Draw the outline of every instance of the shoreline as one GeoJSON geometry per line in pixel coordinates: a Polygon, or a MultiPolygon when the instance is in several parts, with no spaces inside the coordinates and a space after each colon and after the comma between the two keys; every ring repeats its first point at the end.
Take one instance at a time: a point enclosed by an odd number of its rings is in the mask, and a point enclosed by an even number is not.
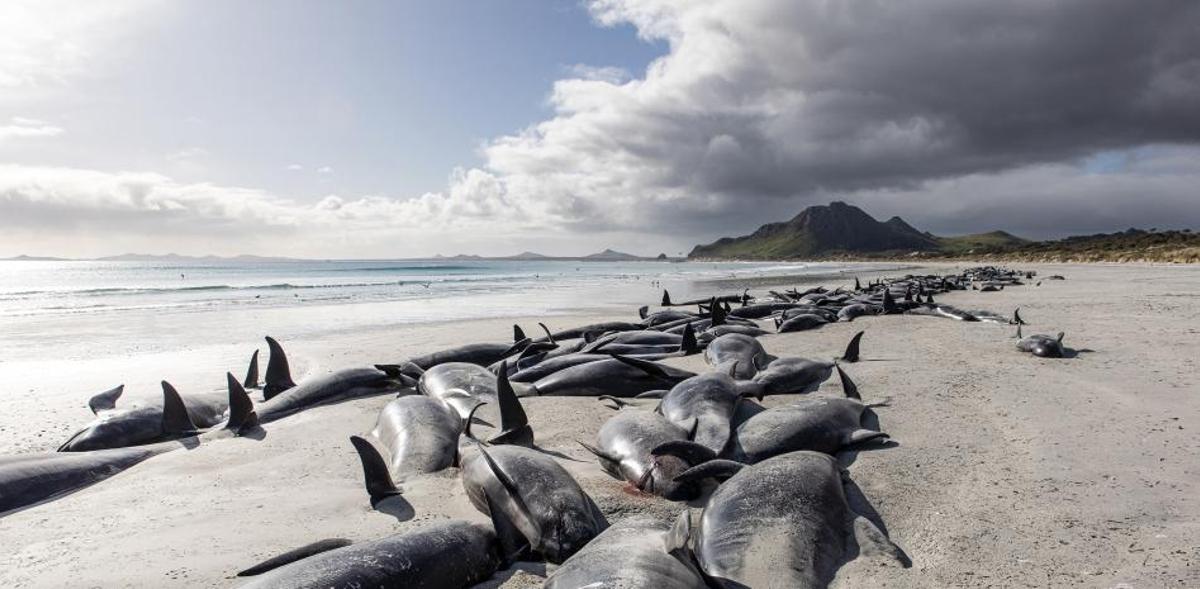
{"type": "MultiPolygon", "coordinates": [[[[1194,393],[1197,360],[1190,356],[1200,325],[1200,269],[1194,266],[1032,265],[1029,269],[1066,275],[1067,281],[1008,288],[999,292],[958,291],[938,298],[953,305],[1007,313],[1020,305],[1029,333],[1067,331],[1066,344],[1087,351],[1067,360],[1044,360],[1014,351],[1011,327],[905,315],[863,318],[809,332],[765,335],[760,341],[775,356],[833,357],[854,332],[864,328],[863,361],[846,367],[868,401],[891,400],[878,411],[882,427],[899,444],[894,448],[859,452],[848,470],[896,542],[914,560],[912,569],[878,568],[859,560],[842,568],[833,587],[1024,586],[1197,586],[1200,582],[1200,498],[1193,424],[1200,423],[1200,401],[1194,393]]],[[[6,586],[235,586],[234,572],[273,555],[324,538],[372,539],[448,518],[485,521],[468,503],[455,469],[402,482],[410,513],[386,514],[372,510],[362,487],[361,467],[346,438],[369,431],[387,398],[375,397],[319,407],[270,425],[263,440],[228,439],[158,456],[92,487],[0,519],[0,541],[13,548],[0,557],[0,580],[6,586]],[[115,564],[137,562],[136,570],[115,564]]],[[[536,318],[497,317],[283,342],[296,369],[294,376],[411,355],[461,343],[510,339],[513,321],[534,329],[536,318]]],[[[560,461],[612,519],[642,513],[669,520],[680,505],[629,493],[575,443],[592,437],[611,413],[592,398],[524,398],[539,446],[569,457],[560,461]]],[[[545,565],[525,565],[496,575],[485,587],[540,587],[545,565]]],[[[555,317],[552,326],[636,317],[630,310],[555,317]]],[[[75,428],[88,418],[85,395],[58,418],[75,428]]],[[[668,364],[695,371],[707,368],[699,356],[670,359],[668,364]]],[[[244,372],[248,349],[223,361],[244,372]]],[[[766,398],[770,407],[789,403],[791,395],[766,398]]],[[[832,395],[841,391],[834,379],[822,388],[832,395]]],[[[219,371],[202,381],[220,384],[219,371]]],[[[47,405],[35,397],[20,406],[47,405]]]]}

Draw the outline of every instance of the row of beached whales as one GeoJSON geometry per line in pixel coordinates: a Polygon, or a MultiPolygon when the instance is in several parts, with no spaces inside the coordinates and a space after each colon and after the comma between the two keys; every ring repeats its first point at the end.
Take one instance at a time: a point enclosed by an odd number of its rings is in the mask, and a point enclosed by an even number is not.
{"type": "MultiPolygon", "coordinates": [[[[768,333],[760,321],[773,321],[777,332],[796,331],[868,315],[905,313],[1021,325],[1019,313],[1010,318],[979,310],[966,311],[933,301],[935,293],[1021,284],[1034,276],[996,268],[977,268],[953,276],[909,276],[846,288],[772,291],[769,298],[751,299],[747,293],[674,303],[665,292],[662,310],[639,309],[640,321],[593,324],[531,338],[514,325],[514,342],[470,344],[387,365],[350,369],[293,383],[282,346],[267,337],[270,354],[259,404],[246,392],[259,384],[257,352],[243,381],[227,374],[228,394],[182,396],[164,381],[162,402],[118,409],[121,387],[94,396],[88,404],[98,417],[52,453],[0,458],[0,514],[21,509],[96,482],[157,454],[191,443],[242,435],[306,408],[350,398],[398,393],[383,409],[369,438],[354,437],[373,505],[400,493],[393,481],[458,466],[470,501],[493,521],[491,527],[454,520],[359,545],[322,540],[248,569],[255,587],[395,586],[468,587],[518,559],[538,558],[560,565],[547,581],[547,587],[823,586],[852,550],[904,562],[907,558],[870,521],[852,512],[842,490],[843,473],[831,456],[844,448],[886,441],[886,434],[865,425],[874,416],[839,363],[858,361],[861,331],[836,361],[771,356],[755,337],[768,333]],[[674,525],[639,516],[610,524],[567,471],[537,446],[519,398],[527,396],[594,396],[618,408],[587,447],[605,471],[645,492],[676,501],[692,501],[715,487],[696,525],[685,508],[674,525]],[[752,399],[814,391],[836,371],[840,375],[843,397],[807,396],[787,406],[767,409],[752,399]],[[712,370],[698,375],[657,361],[701,352],[712,370]],[[474,412],[493,403],[501,417],[491,436],[476,437],[474,412]]],[[[1018,347],[1049,357],[1062,335],[1025,338],[1018,347]]]]}

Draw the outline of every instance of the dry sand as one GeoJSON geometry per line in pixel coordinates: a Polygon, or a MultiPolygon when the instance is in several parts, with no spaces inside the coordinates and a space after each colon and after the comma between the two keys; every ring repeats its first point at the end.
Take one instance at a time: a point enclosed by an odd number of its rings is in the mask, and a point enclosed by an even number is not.
{"type": "MultiPolygon", "coordinates": [[[[974,586],[1200,587],[1199,402],[1196,340],[1200,329],[1200,267],[1037,265],[1036,270],[1069,278],[992,293],[960,292],[941,297],[956,306],[1008,312],[1020,305],[1030,333],[1066,331],[1066,345],[1086,351],[1064,360],[1040,359],[1015,351],[1012,327],[912,316],[874,317],[804,333],[763,336],[762,342],[774,355],[836,356],[853,332],[865,328],[864,361],[848,367],[867,400],[891,399],[891,405],[878,410],[882,425],[900,445],[858,454],[849,470],[896,542],[912,557],[912,569],[874,566],[862,560],[843,567],[835,586],[940,587],[974,586]]],[[[277,553],[322,538],[372,539],[450,516],[484,521],[470,506],[455,471],[403,482],[407,502],[382,513],[371,509],[361,483],[361,470],[347,437],[369,431],[387,398],[370,398],[319,408],[270,425],[264,439],[226,439],[158,456],[113,478],[55,501],[0,518],[0,587],[233,586],[233,572],[277,553]]],[[[608,477],[574,440],[590,440],[611,412],[590,398],[531,398],[524,401],[540,447],[572,457],[565,464],[613,520],[637,511],[672,517],[680,506],[628,493],[623,484],[608,477]]],[[[289,353],[301,370],[317,371],[402,357],[455,343],[508,337],[511,320],[420,327],[316,342],[290,342],[289,353]]],[[[499,574],[488,586],[538,586],[545,567],[532,565],[499,574]]],[[[56,417],[66,431],[87,420],[86,409],[70,409],[39,417],[44,425],[56,417]]],[[[37,448],[43,440],[16,436],[10,447],[37,448]]],[[[706,368],[697,356],[671,362],[696,371],[706,368]]],[[[555,318],[556,326],[599,317],[555,318]]],[[[835,378],[823,391],[839,395],[835,378]]],[[[789,397],[774,397],[767,404],[787,404],[789,397]]]]}

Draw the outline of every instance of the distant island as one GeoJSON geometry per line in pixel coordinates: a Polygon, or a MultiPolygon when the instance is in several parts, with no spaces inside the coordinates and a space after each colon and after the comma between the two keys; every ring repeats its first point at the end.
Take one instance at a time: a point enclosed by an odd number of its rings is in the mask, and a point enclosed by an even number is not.
{"type": "Polygon", "coordinates": [[[172,253],[161,255],[128,253],[119,255],[91,258],[73,258],[21,255],[5,258],[0,258],[0,261],[98,261],[117,262],[149,262],[172,263],[221,262],[246,262],[250,263],[261,262],[301,261],[295,258],[277,257],[269,257],[250,255],[241,255],[228,257],[211,255],[203,256],[191,256],[172,253]]]}
{"type": "Polygon", "coordinates": [[[1024,239],[1001,230],[960,236],[944,237],[917,230],[898,216],[882,223],[857,207],[836,200],[828,205],[808,207],[790,221],[766,224],[751,234],[739,237],[724,237],[712,243],[697,246],[687,255],[690,260],[803,260],[826,259],[958,259],[1048,262],[1120,262],[1135,261],[1189,263],[1200,263],[1200,234],[1187,230],[1166,231],[1131,229],[1122,232],[1070,237],[1056,240],[1038,241],[1024,239]]]}
{"type": "Polygon", "coordinates": [[[654,257],[639,256],[609,249],[583,256],[553,256],[527,251],[511,256],[487,257],[476,255],[461,255],[449,256],[437,255],[432,259],[439,260],[482,261],[600,261],[604,262],[619,261],[680,261],[684,258],[671,258],[662,253],[654,257]]]}

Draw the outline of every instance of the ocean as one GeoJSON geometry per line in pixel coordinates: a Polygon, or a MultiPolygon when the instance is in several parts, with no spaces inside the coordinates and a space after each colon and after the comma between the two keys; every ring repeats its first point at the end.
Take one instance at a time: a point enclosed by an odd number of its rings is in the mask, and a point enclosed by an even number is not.
{"type": "Polygon", "coordinates": [[[213,262],[163,263],[159,262],[27,261],[0,262],[0,357],[7,361],[53,356],[64,359],[167,350],[172,348],[241,340],[257,341],[265,333],[288,337],[311,337],[327,332],[486,317],[555,315],[583,310],[608,311],[656,303],[666,287],[678,301],[701,293],[706,283],[720,280],[726,285],[761,277],[836,273],[847,266],[827,263],[708,263],[536,261],[343,261],[213,262]]]}

